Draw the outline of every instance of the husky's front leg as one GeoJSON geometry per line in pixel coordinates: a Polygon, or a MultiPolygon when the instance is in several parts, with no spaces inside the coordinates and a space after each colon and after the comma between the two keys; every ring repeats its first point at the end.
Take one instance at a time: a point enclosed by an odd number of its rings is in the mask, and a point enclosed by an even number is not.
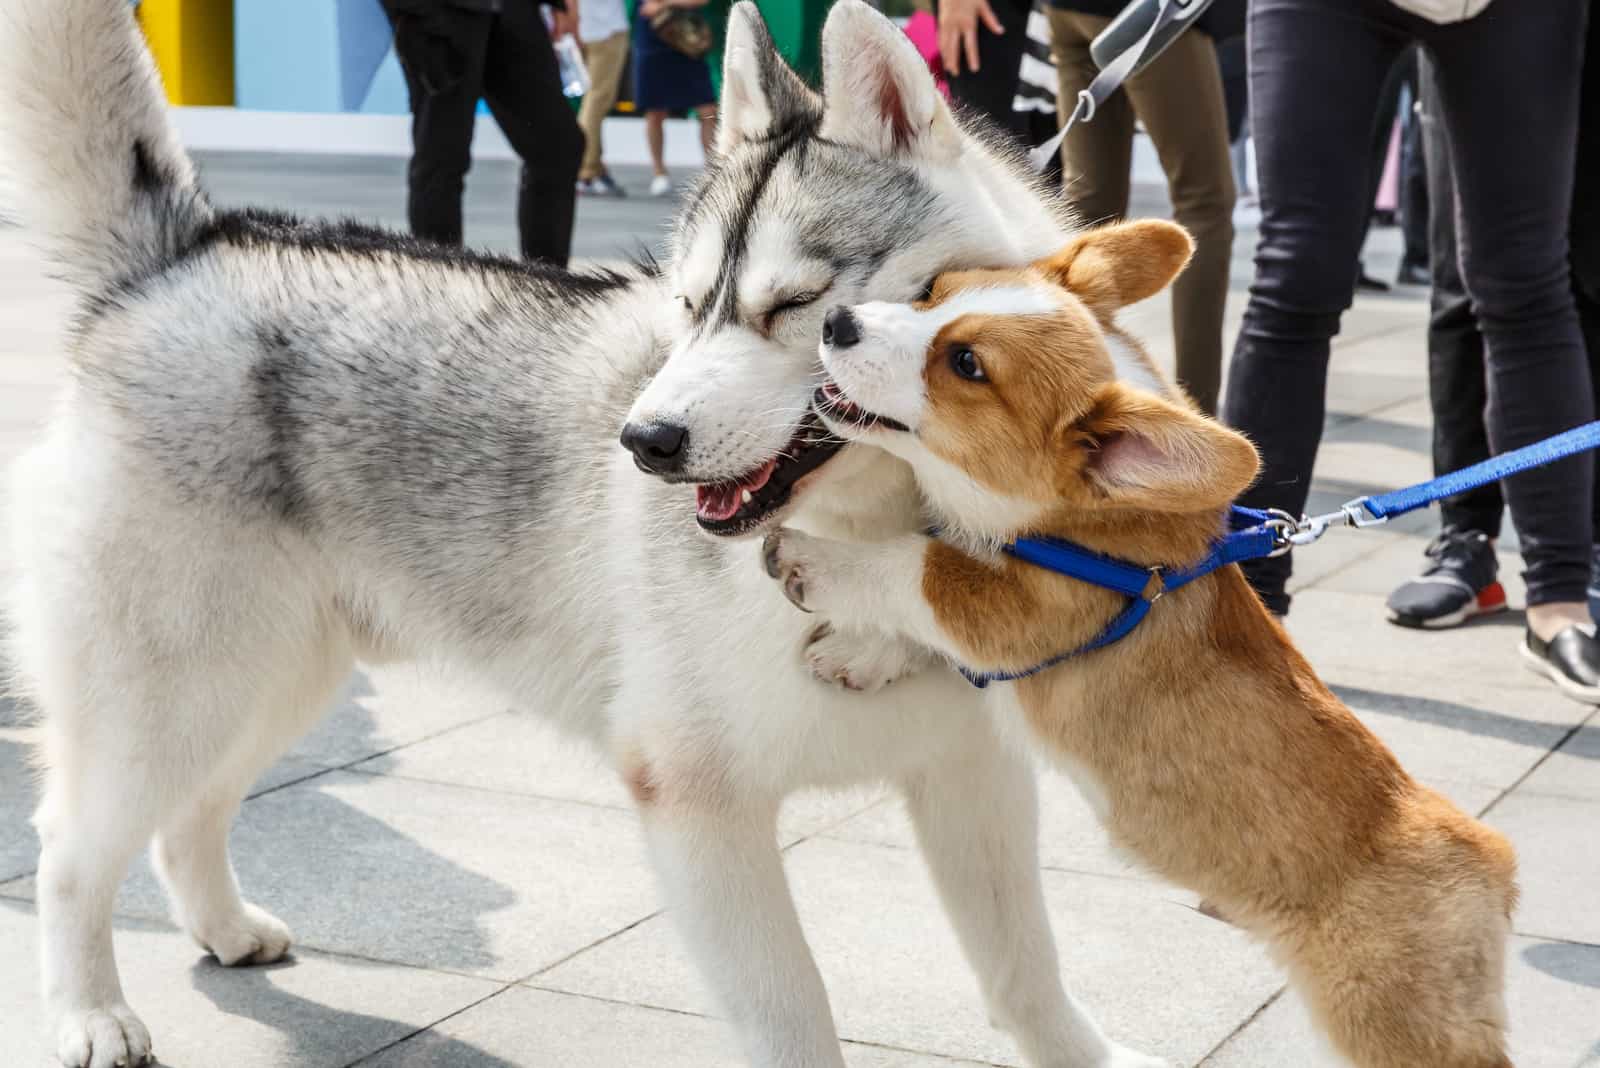
{"type": "Polygon", "coordinates": [[[840,1047],[822,979],[804,938],[783,868],[776,835],[777,796],[756,796],[731,784],[714,759],[690,758],[681,750],[659,760],[641,756],[626,759],[623,774],[638,804],[651,856],[671,912],[702,975],[735,1028],[753,1068],[844,1068],[840,1047]]]}
{"type": "Polygon", "coordinates": [[[999,739],[991,722],[980,720],[958,738],[957,748],[945,759],[901,783],[918,842],[969,962],[977,974],[992,1020],[1012,1034],[1032,1068],[1166,1068],[1166,1062],[1109,1042],[1083,1007],[1065,991],[1042,894],[1037,855],[1037,806],[1035,778],[1024,757],[999,739]]]}

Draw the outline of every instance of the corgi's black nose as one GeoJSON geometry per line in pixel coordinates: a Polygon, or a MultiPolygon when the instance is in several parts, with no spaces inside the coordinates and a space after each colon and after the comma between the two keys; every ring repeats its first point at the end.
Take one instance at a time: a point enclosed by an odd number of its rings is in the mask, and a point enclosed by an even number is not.
{"type": "Polygon", "coordinates": [[[645,472],[660,475],[671,474],[682,468],[685,459],[688,431],[684,427],[668,423],[653,422],[644,424],[626,423],[620,437],[621,444],[633,454],[636,465],[645,472]]]}
{"type": "Polygon", "coordinates": [[[847,348],[855,345],[861,340],[860,327],[850,308],[841,305],[831,308],[825,316],[822,333],[822,339],[825,344],[836,349],[847,348]]]}

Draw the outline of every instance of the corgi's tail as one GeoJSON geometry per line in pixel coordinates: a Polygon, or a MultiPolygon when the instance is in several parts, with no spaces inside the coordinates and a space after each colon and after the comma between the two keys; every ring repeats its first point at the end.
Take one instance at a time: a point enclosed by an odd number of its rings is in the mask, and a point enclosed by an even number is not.
{"type": "Polygon", "coordinates": [[[15,219],[65,280],[85,295],[94,295],[110,284],[156,270],[182,250],[211,218],[211,210],[199,188],[193,166],[170,123],[162,85],[127,0],[0,0],[0,212],[15,219]]]}

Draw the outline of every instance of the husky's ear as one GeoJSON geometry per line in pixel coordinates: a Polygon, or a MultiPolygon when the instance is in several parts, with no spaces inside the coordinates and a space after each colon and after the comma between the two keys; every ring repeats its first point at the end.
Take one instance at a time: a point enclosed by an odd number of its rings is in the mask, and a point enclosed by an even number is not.
{"type": "Polygon", "coordinates": [[[723,82],[716,147],[719,154],[726,154],[746,142],[763,139],[805,115],[814,114],[819,102],[816,96],[781,58],[753,1],[745,0],[733,6],[726,25],[723,82]]]}
{"type": "Polygon", "coordinates": [[[959,130],[928,69],[912,42],[895,24],[860,0],[837,0],[823,28],[824,115],[821,133],[826,139],[856,147],[876,158],[950,159],[962,150],[959,130]]]}
{"type": "Polygon", "coordinates": [[[1061,428],[1062,454],[1068,477],[1086,484],[1106,506],[1170,513],[1190,513],[1226,506],[1254,481],[1260,463],[1255,448],[1242,435],[1188,408],[1116,381],[1103,385],[1089,413],[1061,428]]]}
{"type": "Polygon", "coordinates": [[[1098,315],[1108,317],[1120,308],[1159,293],[1184,269],[1193,251],[1193,241],[1182,227],[1164,220],[1148,219],[1097,227],[1080,235],[1061,251],[1034,266],[1078,297],[1098,315]]]}

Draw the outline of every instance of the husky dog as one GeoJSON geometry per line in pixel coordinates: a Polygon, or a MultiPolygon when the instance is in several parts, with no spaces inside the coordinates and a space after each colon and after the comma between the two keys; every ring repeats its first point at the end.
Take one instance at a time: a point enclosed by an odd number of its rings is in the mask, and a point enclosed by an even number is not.
{"type": "Polygon", "coordinates": [[[225,965],[278,960],[290,944],[284,924],[242,898],[227,855],[227,829],[250,782],[320,715],[355,661],[430,656],[464,667],[609,752],[632,791],[666,898],[703,973],[755,1065],[842,1066],[829,1006],[787,890],[773,822],[782,797],[799,788],[890,781],[904,793],[931,869],[992,1012],[1035,1066],[1148,1066],[1160,1063],[1110,1043],[1063,990],[1037,875],[1034,780],[962,681],[905,643],[812,629],[760,573],[759,540],[733,538],[787,522],[836,538],[891,537],[920,521],[908,469],[875,449],[838,449],[808,415],[822,310],[828,303],[910,299],[947,266],[1023,264],[1062,244],[1068,226],[1008,159],[956,125],[909,42],[862,2],[841,0],[824,30],[825,102],[784,66],[750,4],[730,18],[718,159],[687,205],[669,270],[569,273],[433,247],[365,228],[212,208],[168,122],[157,79],[123,0],[0,0],[0,155],[14,208],[81,301],[70,337],[71,384],[47,435],[12,470],[8,511],[20,580],[9,596],[10,660],[40,710],[39,905],[44,995],[63,1063],[96,1068],[148,1060],[152,1041],[125,998],[113,958],[111,902],[128,862],[148,842],[178,921],[225,965]]]}

